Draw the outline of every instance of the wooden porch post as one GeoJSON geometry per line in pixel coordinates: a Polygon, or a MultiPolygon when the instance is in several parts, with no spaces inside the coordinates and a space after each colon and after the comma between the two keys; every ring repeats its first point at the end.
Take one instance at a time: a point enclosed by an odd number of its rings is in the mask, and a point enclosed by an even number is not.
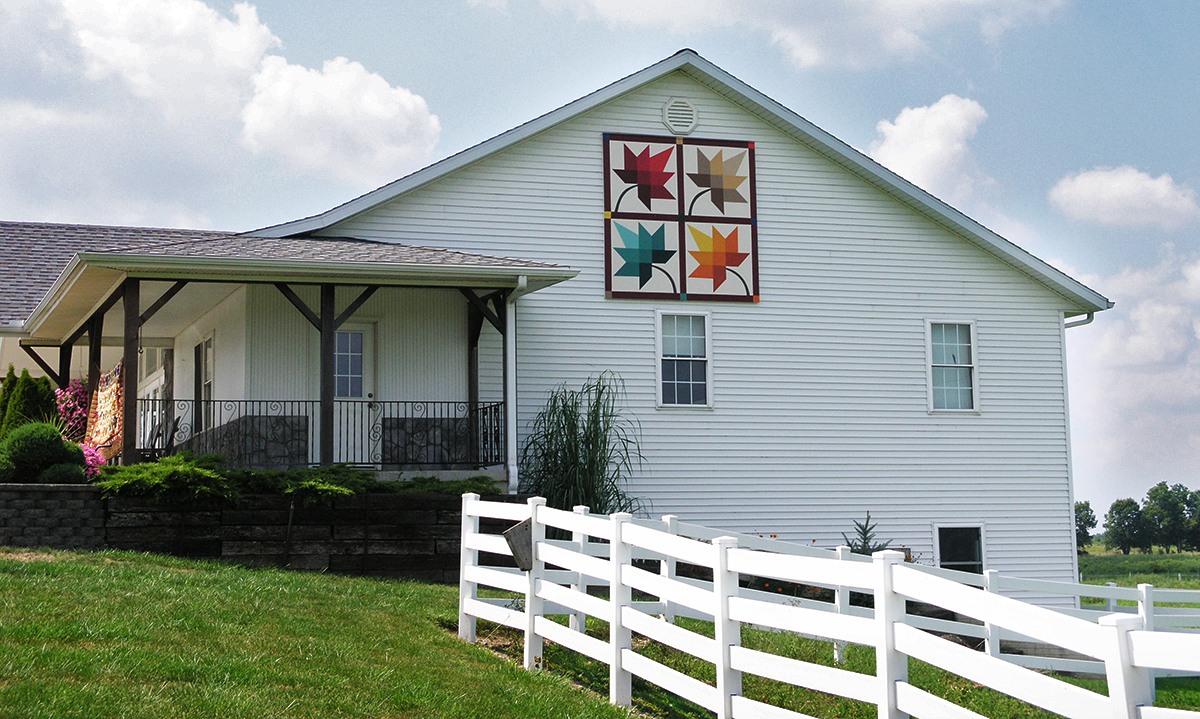
{"type": "Polygon", "coordinates": [[[65,343],[59,347],[58,368],[58,383],[59,387],[65,389],[70,380],[71,361],[73,356],[74,343],[65,343]]]}
{"type": "MultiPolygon", "coordinates": [[[[122,441],[121,464],[126,465],[137,463],[137,383],[139,374],[138,353],[139,330],[141,325],[140,306],[140,281],[136,278],[126,278],[123,287],[124,326],[123,331],[123,391],[124,395],[122,425],[122,441]]],[[[96,345],[101,344],[98,336],[95,340],[96,345]]]]}
{"type": "Polygon", "coordinates": [[[101,368],[102,339],[104,319],[103,313],[98,312],[89,319],[87,327],[88,343],[87,381],[89,399],[89,407],[99,379],[101,368]]]}
{"type": "Polygon", "coordinates": [[[334,407],[335,389],[334,378],[335,340],[337,324],[335,314],[335,286],[331,284],[321,284],[320,289],[320,407],[319,415],[320,429],[319,454],[321,466],[329,466],[333,464],[334,452],[334,407]]]}

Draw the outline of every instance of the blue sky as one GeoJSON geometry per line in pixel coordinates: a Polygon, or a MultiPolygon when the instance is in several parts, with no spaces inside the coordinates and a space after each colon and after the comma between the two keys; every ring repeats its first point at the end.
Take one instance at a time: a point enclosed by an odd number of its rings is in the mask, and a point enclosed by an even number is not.
{"type": "Polygon", "coordinates": [[[1005,0],[845,0],[837,2],[674,0],[449,0],[437,2],[270,0],[247,5],[209,0],[5,0],[0,15],[0,219],[246,229],[315,213],[535,117],[688,47],[1037,255],[1103,292],[1119,304],[1088,326],[1067,331],[1076,493],[1102,512],[1116,497],[1140,497],[1159,480],[1200,488],[1200,218],[1200,147],[1194,137],[1200,101],[1195,45],[1200,4],[1005,0]]]}

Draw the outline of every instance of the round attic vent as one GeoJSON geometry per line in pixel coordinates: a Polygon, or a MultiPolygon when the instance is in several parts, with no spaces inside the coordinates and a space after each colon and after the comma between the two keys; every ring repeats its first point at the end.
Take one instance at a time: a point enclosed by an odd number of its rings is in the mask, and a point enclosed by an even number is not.
{"type": "Polygon", "coordinates": [[[663,107],[663,124],[676,135],[689,135],[698,126],[698,115],[696,109],[686,98],[671,98],[663,107]]]}

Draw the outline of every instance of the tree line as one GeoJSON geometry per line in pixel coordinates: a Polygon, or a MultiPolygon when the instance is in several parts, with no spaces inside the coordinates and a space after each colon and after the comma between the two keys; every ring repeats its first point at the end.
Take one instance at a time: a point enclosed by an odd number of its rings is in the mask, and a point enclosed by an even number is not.
{"type": "MultiPolygon", "coordinates": [[[[1104,518],[1103,542],[1107,548],[1119,550],[1128,555],[1133,548],[1148,553],[1155,545],[1167,551],[1200,551],[1200,490],[1194,491],[1182,484],[1169,485],[1165,482],[1160,482],[1149,489],[1141,503],[1131,498],[1119,499],[1113,502],[1104,518]]],[[[1081,549],[1093,539],[1089,531],[1097,525],[1097,519],[1088,501],[1075,502],[1076,545],[1081,549]]]]}

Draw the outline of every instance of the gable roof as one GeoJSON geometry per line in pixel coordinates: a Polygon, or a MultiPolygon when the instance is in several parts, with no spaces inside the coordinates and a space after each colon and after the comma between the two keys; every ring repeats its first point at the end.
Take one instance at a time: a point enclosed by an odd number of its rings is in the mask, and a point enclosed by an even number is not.
{"type": "Polygon", "coordinates": [[[671,73],[680,71],[695,81],[728,98],[879,189],[1077,304],[1081,313],[1100,311],[1114,306],[1107,298],[1038,258],[901,177],[774,100],[698,55],[694,50],[685,49],[657,63],[557,109],[452,156],[317,215],[252,231],[246,234],[259,237],[286,237],[318,231],[367,211],[477,161],[504,150],[524,140],[671,73]]]}

